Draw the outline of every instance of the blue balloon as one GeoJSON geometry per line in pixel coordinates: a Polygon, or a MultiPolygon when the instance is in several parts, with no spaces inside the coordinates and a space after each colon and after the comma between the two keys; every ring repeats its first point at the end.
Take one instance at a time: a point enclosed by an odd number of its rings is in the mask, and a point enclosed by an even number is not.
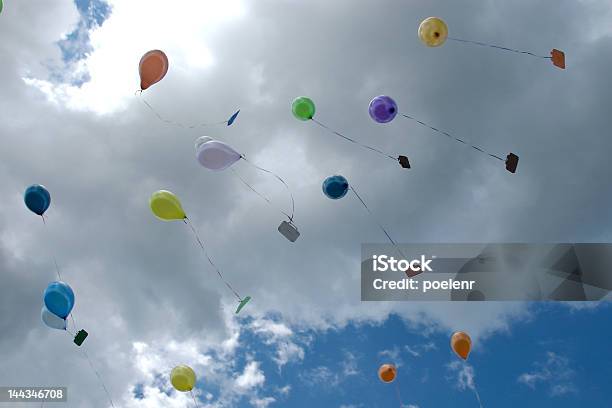
{"type": "Polygon", "coordinates": [[[323,192],[328,198],[333,199],[339,199],[343,197],[347,194],[349,188],[349,184],[346,178],[340,175],[335,175],[329,177],[325,179],[322,186],[323,192]]]}
{"type": "Polygon", "coordinates": [[[28,209],[29,209],[36,214],[42,216],[47,209],[49,208],[51,201],[50,193],[48,191],[44,186],[35,184],[37,185],[32,185],[27,188],[24,194],[24,201],[28,209]]]}
{"type": "Polygon", "coordinates": [[[68,284],[60,281],[56,281],[49,284],[44,293],[44,304],[49,311],[60,318],[65,319],[69,316],[75,301],[74,293],[68,284]]]}

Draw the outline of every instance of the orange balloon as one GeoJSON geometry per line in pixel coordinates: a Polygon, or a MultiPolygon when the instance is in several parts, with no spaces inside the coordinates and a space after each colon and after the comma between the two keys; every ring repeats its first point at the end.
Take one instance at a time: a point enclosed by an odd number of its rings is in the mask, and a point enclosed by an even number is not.
{"type": "Polygon", "coordinates": [[[378,371],[378,375],[381,381],[385,383],[389,383],[393,382],[396,377],[397,371],[395,366],[391,364],[385,364],[381,365],[378,371]]]}
{"type": "Polygon", "coordinates": [[[471,340],[468,334],[464,332],[460,331],[454,333],[451,338],[451,347],[454,352],[462,359],[467,360],[471,347],[471,340]]]}
{"type": "Polygon", "coordinates": [[[169,64],[166,54],[160,50],[153,50],[144,54],[139,63],[139,71],[141,82],[141,90],[145,90],[162,79],[163,79],[167,72],[169,64]]]}

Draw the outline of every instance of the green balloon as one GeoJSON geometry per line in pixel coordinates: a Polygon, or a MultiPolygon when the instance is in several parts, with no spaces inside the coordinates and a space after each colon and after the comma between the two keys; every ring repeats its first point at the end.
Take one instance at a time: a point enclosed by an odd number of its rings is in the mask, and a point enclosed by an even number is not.
{"type": "Polygon", "coordinates": [[[306,97],[298,97],[293,101],[292,106],[292,110],[293,114],[296,118],[300,120],[305,121],[312,119],[315,113],[315,107],[314,102],[310,99],[306,97]]]}
{"type": "Polygon", "coordinates": [[[3,6],[3,0],[0,0],[0,13],[2,12],[3,6]]]}

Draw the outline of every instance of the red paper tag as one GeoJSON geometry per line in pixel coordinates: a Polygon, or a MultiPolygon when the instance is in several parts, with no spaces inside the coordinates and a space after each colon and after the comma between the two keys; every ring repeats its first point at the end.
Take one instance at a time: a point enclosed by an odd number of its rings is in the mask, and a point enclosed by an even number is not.
{"type": "Polygon", "coordinates": [[[555,49],[554,48],[551,52],[551,58],[553,65],[554,65],[559,68],[564,69],[566,68],[565,63],[565,55],[562,51],[555,49]]]}

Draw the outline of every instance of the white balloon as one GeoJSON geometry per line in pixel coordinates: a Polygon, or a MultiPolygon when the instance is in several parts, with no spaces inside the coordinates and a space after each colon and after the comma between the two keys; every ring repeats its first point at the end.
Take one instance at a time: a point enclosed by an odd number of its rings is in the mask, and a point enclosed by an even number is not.
{"type": "Polygon", "coordinates": [[[209,169],[218,171],[226,169],[236,162],[241,159],[241,154],[228,145],[222,142],[214,140],[210,140],[200,145],[196,155],[197,159],[202,166],[209,169]]]}
{"type": "Polygon", "coordinates": [[[41,312],[41,318],[44,324],[49,327],[55,329],[62,330],[66,330],[66,321],[58,316],[51,312],[43,305],[41,312]]]}
{"type": "Polygon", "coordinates": [[[208,136],[200,136],[195,142],[195,146],[196,150],[203,144],[210,141],[213,141],[214,139],[208,136]]]}

